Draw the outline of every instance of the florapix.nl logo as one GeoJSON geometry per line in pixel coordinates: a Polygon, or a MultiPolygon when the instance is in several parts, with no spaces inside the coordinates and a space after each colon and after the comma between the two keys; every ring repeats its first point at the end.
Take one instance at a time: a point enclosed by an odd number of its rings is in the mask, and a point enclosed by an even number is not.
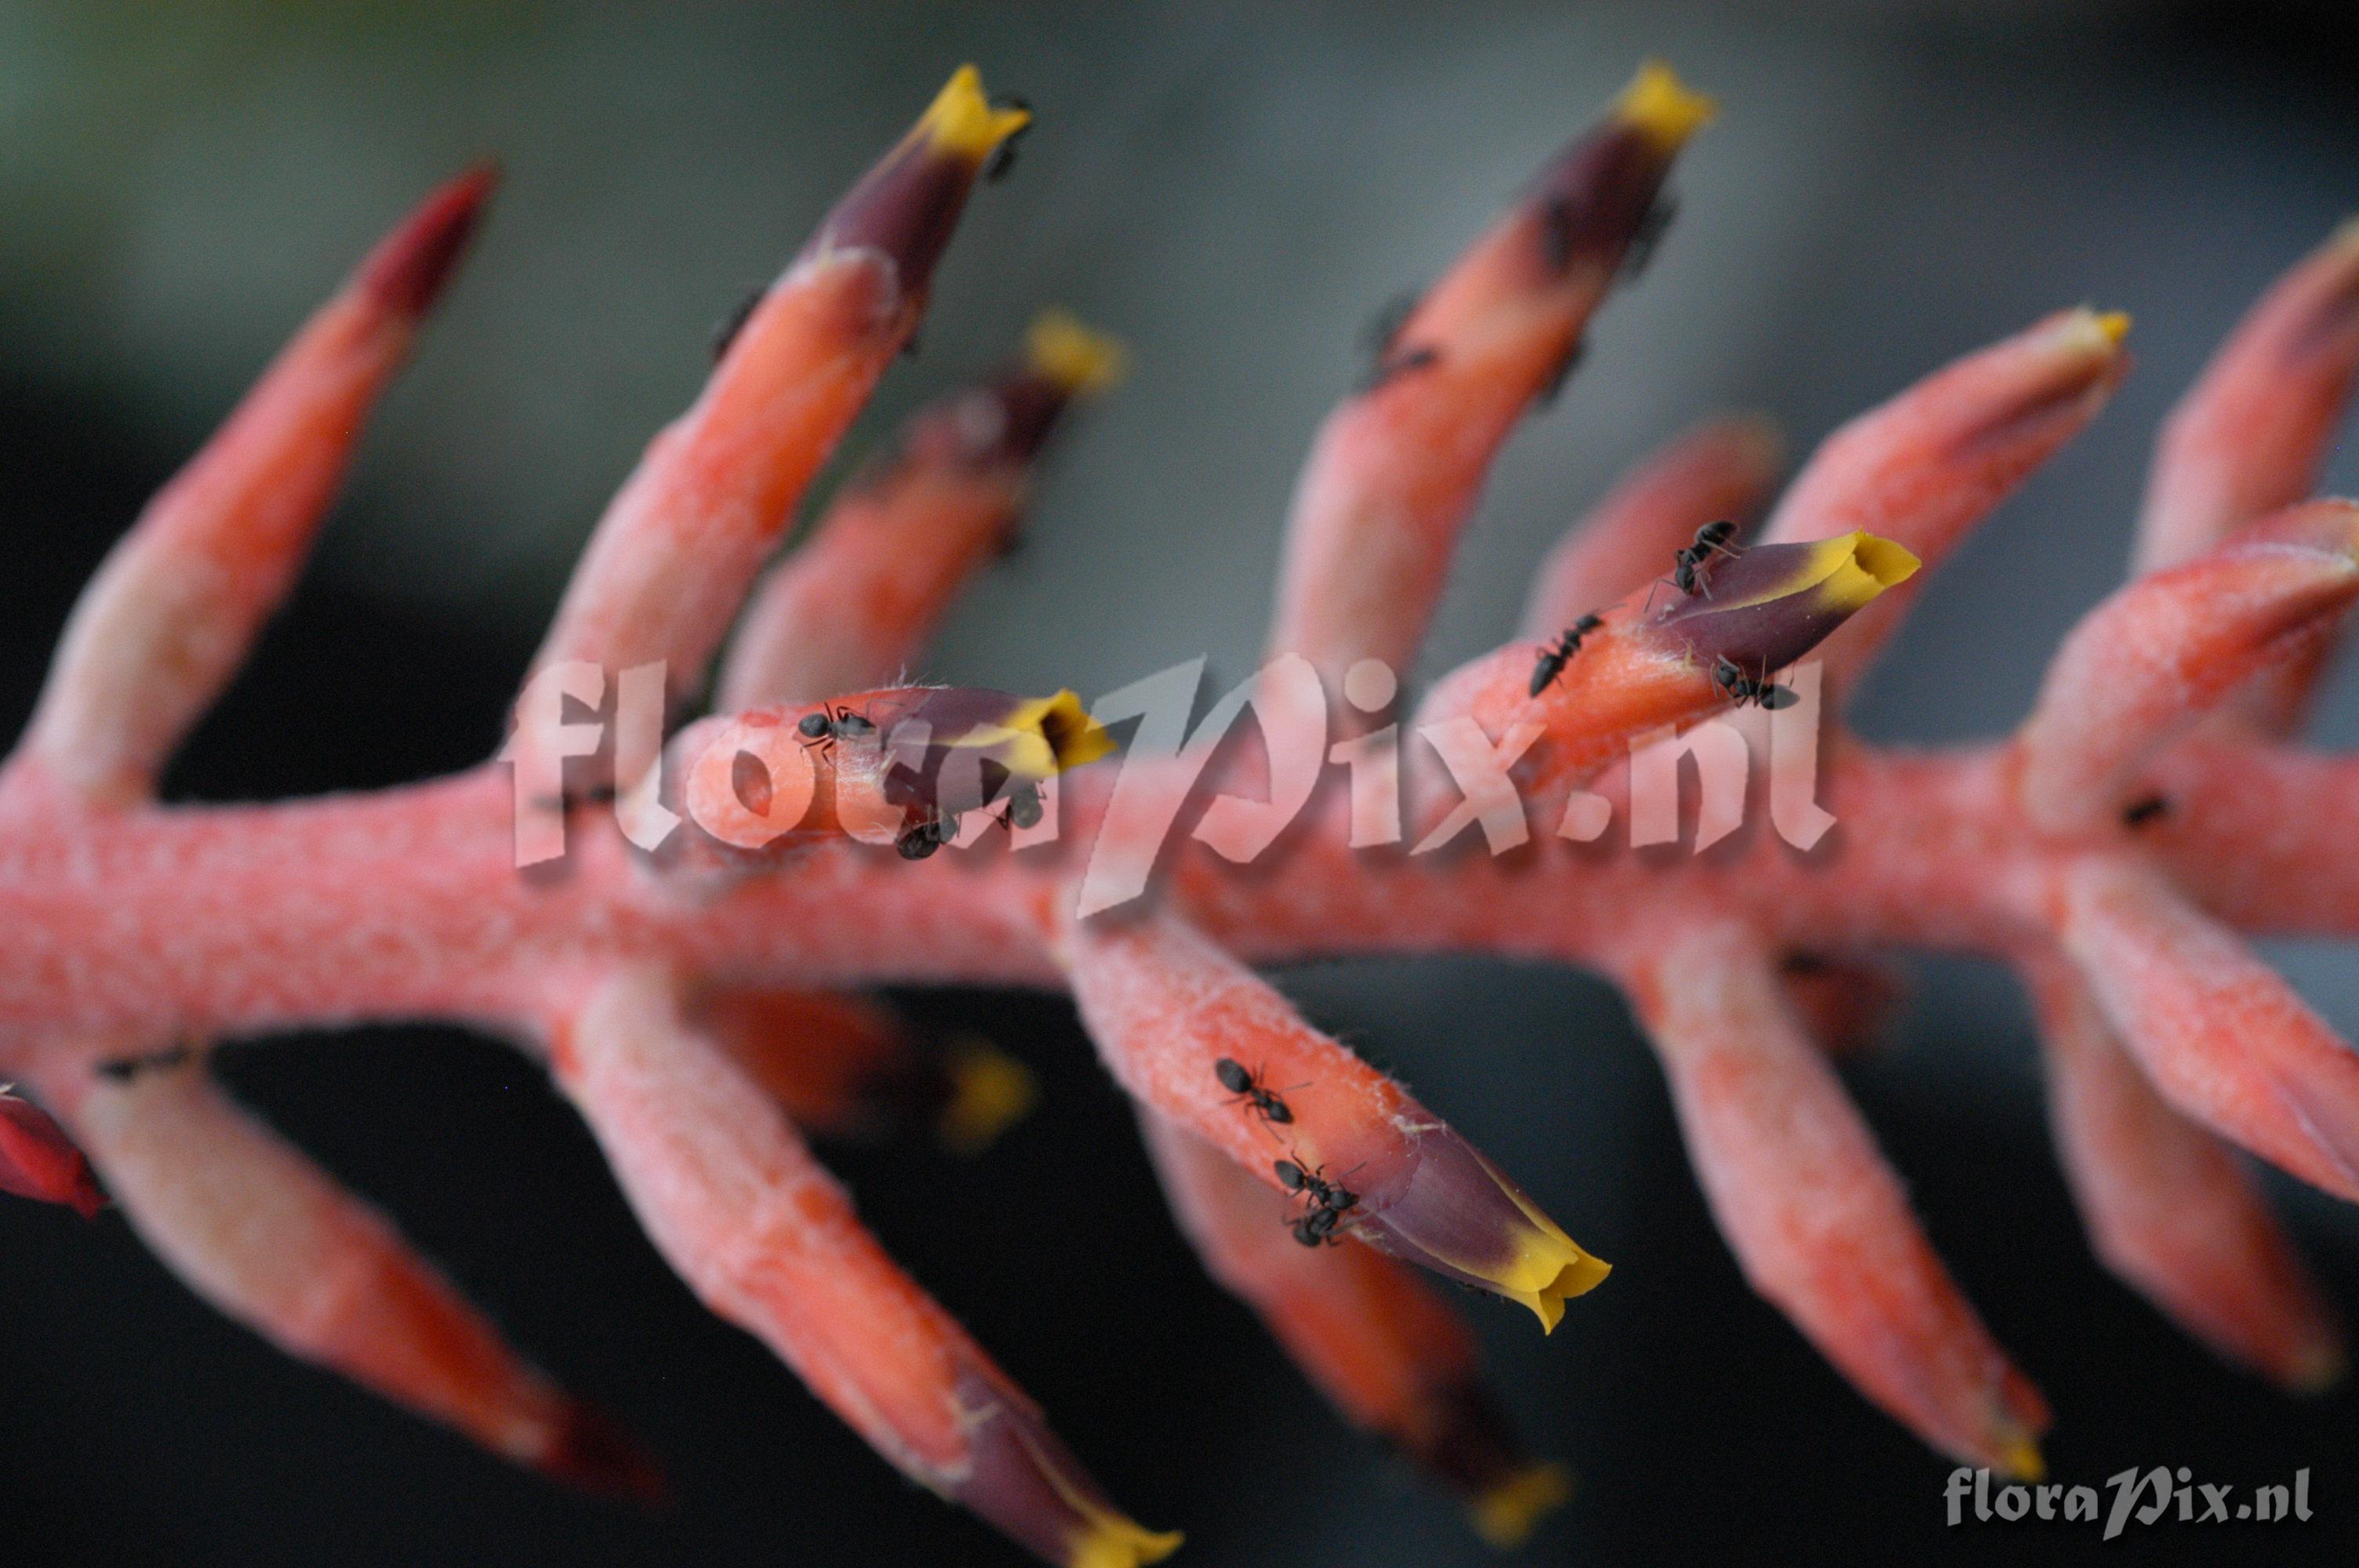
{"type": "Polygon", "coordinates": [[[2310,1467],[2297,1469],[2291,1481],[2245,1487],[2195,1481],[2190,1467],[2127,1468],[2106,1478],[2104,1496],[2090,1485],[2014,1482],[1995,1485],[1991,1471],[1961,1466],[1949,1473],[1945,1491],[1945,1523],[1953,1528],[1973,1524],[2034,1522],[2102,1526],[2102,1540],[2118,1538],[2131,1525],[2299,1525],[2311,1519],[2310,1467]]]}
{"type": "MultiPolygon", "coordinates": [[[[564,854],[571,808],[586,799],[606,800],[625,839],[652,855],[687,823],[731,849],[759,852],[795,836],[838,834],[920,857],[942,847],[972,848],[1000,825],[1019,849],[1060,840],[1059,785],[1065,767],[1113,749],[1105,732],[1126,728],[1129,740],[1097,786],[1077,913],[1086,915],[1140,897],[1172,836],[1181,830],[1232,863],[1252,864],[1302,818],[1322,784],[1340,786],[1347,803],[1334,822],[1351,848],[1429,855],[1473,834],[1495,856],[1532,841],[1532,798],[1517,768],[1542,735],[1537,724],[1516,724],[1495,739],[1463,713],[1402,724],[1388,718],[1400,682],[1382,662],[1364,659],[1344,674],[1338,705],[1306,659],[1277,657],[1195,716],[1207,660],[1189,660],[1104,695],[1084,715],[1069,692],[1039,700],[960,687],[910,687],[799,708],[704,721],[665,745],[666,670],[655,663],[608,675],[591,663],[555,663],[537,672],[518,705],[518,724],[501,757],[513,765],[516,865],[531,866],[564,854]],[[568,792],[568,762],[592,762],[622,785],[568,792]]],[[[1543,792],[1555,838],[1585,844],[1605,838],[1622,806],[1634,849],[1672,843],[1681,836],[1683,771],[1698,779],[1693,848],[1701,853],[1742,826],[1760,760],[1772,829],[1797,850],[1813,848],[1835,824],[1818,798],[1823,675],[1816,662],[1792,667],[1758,709],[1635,734],[1589,773],[1621,763],[1614,795],[1576,786],[1543,792]]]]}

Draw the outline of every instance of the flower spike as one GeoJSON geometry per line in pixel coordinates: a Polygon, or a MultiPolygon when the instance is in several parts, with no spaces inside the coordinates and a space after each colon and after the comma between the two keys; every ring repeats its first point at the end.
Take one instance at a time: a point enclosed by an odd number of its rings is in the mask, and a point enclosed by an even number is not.
{"type": "MultiPolygon", "coordinates": [[[[1175,844],[1153,903],[1074,922],[1083,860],[1041,839],[1141,834],[1103,773],[1061,774],[1112,746],[1075,697],[884,684],[1009,519],[1050,420],[1111,373],[1103,344],[1051,320],[1016,367],[919,420],[783,573],[798,609],[756,612],[729,679],[751,706],[661,740],[645,696],[688,697],[804,487],[914,325],[958,209],[1020,124],[964,71],[755,305],[696,405],[657,441],[601,526],[543,654],[605,667],[630,769],[679,761],[615,804],[536,792],[579,835],[561,866],[529,857],[498,768],[393,790],[265,806],[156,805],[152,780],[284,591],[364,411],[474,220],[483,175],[438,194],[312,323],[117,551],[76,613],[32,730],[0,777],[0,1070],[29,1079],[46,1108],[0,1096],[0,1184],[91,1206],[103,1177],[143,1237],[212,1300],[279,1341],[549,1472],[624,1487],[647,1478],[625,1442],[522,1361],[386,1224],[171,1062],[205,1039],[396,1017],[454,1020],[544,1047],[659,1249],[716,1311],[759,1336],[893,1465],[1065,1568],[1132,1568],[1177,1544],[1116,1512],[1007,1377],[885,1254],[795,1132],[894,1119],[905,1067],[973,1133],[1021,1098],[1017,1074],[932,1059],[850,991],[921,984],[1069,985],[1107,1063],[1152,1119],[1177,1205],[1208,1256],[1339,1403],[1469,1500],[1478,1529],[1511,1538],[1563,1488],[1508,1438],[1455,1325],[1380,1247],[1555,1319],[1605,1272],[1464,1140],[1292,1010],[1248,965],[1462,951],[1587,965],[1622,979],[1662,1058],[1701,1179],[1748,1277],[1867,1395],[1949,1454],[2028,1477],[2046,1410],[1958,1293],[1799,1013],[1839,1045],[1874,1016],[1886,947],[1984,953],[2027,969],[2042,1011],[2060,1145],[2101,1256],[2201,1338],[2291,1388],[2316,1386],[2342,1359],[2336,1327],[2218,1136],[2359,1202],[2359,1059],[2245,944],[2248,935],[2359,935],[2359,762],[2282,743],[2355,579],[2352,507],[2300,501],[2359,366],[2346,241],[2296,269],[2191,392],[2156,463],[2147,533],[2180,555],[2089,618],[2014,741],[1900,752],[1843,731],[1770,754],[1769,828],[1737,835],[1709,773],[1696,852],[1625,852],[1601,827],[1624,807],[1640,841],[1639,781],[1679,746],[1622,747],[1735,704],[1819,716],[1814,672],[1778,673],[1815,643],[1846,687],[1964,532],[2093,416],[2123,373],[2122,318],[2069,310],[1933,375],[1824,443],[1757,542],[1736,528],[1769,463],[1740,433],[1701,437],[1647,470],[1543,575],[1535,635],[1465,666],[1426,697],[1421,736],[1386,723],[1397,680],[1346,679],[1346,738],[1202,775],[1282,822],[1248,854],[1234,814],[1175,844]],[[1402,853],[1401,772],[1439,759],[1461,795],[1419,849],[1478,819],[1497,856],[1402,853]],[[1517,790],[1583,780],[1552,840],[1533,846],[1517,790]],[[1279,784],[1348,766],[1350,795],[1279,784]],[[650,838],[676,805],[705,831],[650,838]],[[918,860],[980,840],[1026,850],[918,860]]],[[[1297,497],[1273,646],[1299,654],[1248,694],[1266,740],[1360,655],[1407,665],[1491,457],[1571,366],[1588,317],[1660,229],[1663,177],[1705,106],[1653,67],[1389,332],[1370,381],[1326,423],[1297,497]]],[[[1701,724],[1679,741],[1726,778],[1762,730],[1701,724]]],[[[529,751],[596,670],[531,686],[529,751]]],[[[1212,753],[1141,744],[1150,796],[1212,753]]]]}

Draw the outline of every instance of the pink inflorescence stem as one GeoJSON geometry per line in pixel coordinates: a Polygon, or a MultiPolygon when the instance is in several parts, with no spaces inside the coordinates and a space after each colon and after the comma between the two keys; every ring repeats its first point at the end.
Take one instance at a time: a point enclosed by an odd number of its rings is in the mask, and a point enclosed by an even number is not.
{"type": "MultiPolygon", "coordinates": [[[[2268,295],[2182,402],[2154,460],[2136,579],[2082,621],[2015,736],[1939,752],[1886,751],[1838,728],[1810,752],[1839,835],[1801,854],[1760,827],[1695,857],[1569,848],[1672,746],[1777,750],[1773,712],[1847,696],[1930,576],[1978,522],[2095,416],[2125,373],[2124,319],[2071,308],[1956,362],[1833,434],[1746,538],[1774,481],[1775,442],[1757,420],[1712,423],[1647,461],[1538,574],[1521,635],[1425,692],[1406,738],[1386,718],[1415,650],[1494,454],[1572,366],[1583,328],[1659,228],[1664,179],[1711,107],[1653,65],[1387,333],[1375,371],[1321,430],[1293,501],[1262,721],[1353,691],[1351,757],[1387,756],[1427,838],[1349,847],[1370,816],[1323,775],[1302,824],[1247,868],[1208,829],[1165,855],[1146,897],[1083,914],[1086,847],[1134,832],[1109,769],[1069,773],[1113,744],[1077,700],[910,685],[931,626],[1015,526],[1050,426],[1114,374],[1111,344],[1052,317],[1006,370],[924,410],[756,585],[804,491],[915,329],[970,189],[1027,119],[963,70],[756,302],[695,404],[658,438],[602,521],[546,641],[501,762],[373,795],[250,806],[158,806],[153,781],[289,588],[360,428],[476,223],[491,178],[471,172],[430,197],[313,320],[118,546],[72,613],[31,727],[0,775],[0,1190],[98,1212],[104,1192],[191,1288],[266,1336],[523,1462],[611,1489],[653,1490],[650,1463],[521,1357],[385,1219],[228,1100],[203,1065],[214,1039],[385,1017],[458,1019],[522,1044],[580,1108],[656,1246],[714,1311],[759,1338],[895,1466],[1068,1568],[1129,1568],[1178,1545],[1119,1511],[1007,1375],[890,1258],[802,1138],[924,1125],[973,1148],[1023,1108],[1023,1069],[975,1044],[928,1042],[864,989],[948,981],[1065,988],[1141,1121],[1185,1232],[1336,1404],[1455,1491],[1491,1539],[1518,1540],[1566,1487],[1514,1440],[1462,1323],[1416,1271],[1520,1303],[1552,1329],[1608,1270],[1437,1112],[1299,1014],[1254,967],[1329,956],[1473,951],[1584,965],[1621,984],[1660,1057],[1701,1182],[1748,1277],[1866,1396],[1946,1454],[2035,1476],[2048,1411],[1943,1268],[1825,1053],[1858,1046],[1891,1000],[1882,949],[1992,954],[2026,978],[2046,1042],[2057,1142],[2100,1258],[2203,1342],[2291,1389],[2321,1387],[2344,1365],[2342,1332],[2236,1152],[2359,1201],[2359,1058],[2247,945],[2255,935],[2359,935],[2359,763],[2287,739],[2359,587],[2359,507],[2309,496],[2359,371],[2359,244],[2343,231],[2268,295]],[[614,703],[616,737],[589,749],[539,677],[570,670],[567,700],[614,703]],[[717,714],[671,732],[734,623],[717,714]],[[536,874],[521,846],[555,836],[565,874],[536,874]],[[694,820],[660,845],[638,829],[676,807],[694,820]]],[[[1182,758],[1138,764],[1150,790],[1183,788],[1182,758]]]]}

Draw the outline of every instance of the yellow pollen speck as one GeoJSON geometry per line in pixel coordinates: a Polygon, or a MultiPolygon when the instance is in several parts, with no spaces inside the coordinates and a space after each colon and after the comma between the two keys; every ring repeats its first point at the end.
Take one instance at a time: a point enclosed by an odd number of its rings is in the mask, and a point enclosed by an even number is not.
{"type": "Polygon", "coordinates": [[[1155,1532],[1120,1516],[1102,1513],[1091,1519],[1084,1532],[1072,1542],[1068,1568],[1133,1568],[1163,1561],[1178,1549],[1185,1537],[1179,1531],[1155,1532]]]}
{"type": "Polygon", "coordinates": [[[1029,366],[1063,388],[1069,396],[1084,397],[1100,394],[1118,383],[1124,373],[1126,355],[1123,344],[1113,337],[1090,330],[1066,311],[1052,309],[1041,313],[1029,327],[1025,341],[1029,366]]]}
{"type": "Polygon", "coordinates": [[[1551,1463],[1536,1463],[1516,1472],[1477,1498],[1468,1508],[1470,1520],[1476,1532],[1487,1544],[1501,1550],[1511,1550],[1526,1542],[1540,1519],[1562,1505],[1571,1496],[1571,1477],[1561,1465],[1551,1463]]]}
{"type": "Polygon", "coordinates": [[[1715,101],[1687,89],[1668,65],[1658,59],[1647,59],[1613,108],[1616,118],[1637,128],[1666,153],[1676,151],[1718,112],[1715,101]]]}
{"type": "Polygon", "coordinates": [[[951,1098],[937,1121],[937,1135],[949,1152],[963,1156],[979,1153],[1028,1113],[1038,1098],[1037,1079],[1026,1065],[981,1039],[962,1039],[953,1043],[946,1052],[946,1069],[951,1084],[951,1098]]]}
{"type": "Polygon", "coordinates": [[[2036,1484],[2047,1474],[2044,1459],[2036,1443],[2028,1434],[2018,1433],[2003,1439],[1995,1467],[2011,1479],[2036,1484]]]}
{"type": "Polygon", "coordinates": [[[1030,123],[1030,111],[1021,107],[994,108],[986,98],[978,70],[971,64],[959,67],[919,120],[911,135],[923,139],[930,148],[980,162],[1006,140],[1030,123]]]}

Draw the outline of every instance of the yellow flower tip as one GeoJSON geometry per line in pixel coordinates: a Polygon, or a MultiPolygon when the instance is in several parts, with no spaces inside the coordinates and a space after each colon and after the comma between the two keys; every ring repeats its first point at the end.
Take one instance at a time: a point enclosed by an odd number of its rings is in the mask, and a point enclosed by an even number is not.
{"type": "Polygon", "coordinates": [[[2349,1357],[2341,1344],[2330,1340],[2312,1346],[2299,1355],[2285,1382],[2289,1390],[2299,1395],[2313,1396],[2330,1392],[2343,1382],[2350,1369],[2349,1357]]]}
{"type": "Polygon", "coordinates": [[[1030,123],[1030,110],[1020,106],[993,107],[984,93],[979,71],[973,64],[961,65],[922,115],[912,134],[930,149],[965,158],[978,165],[995,148],[1030,123]]]}
{"type": "Polygon", "coordinates": [[[1896,542],[1862,532],[1853,535],[1853,563],[1873,580],[1878,591],[1894,587],[1914,576],[1921,568],[1921,560],[1907,548],[1896,542]]]}
{"type": "Polygon", "coordinates": [[[1909,579],[1922,567],[1919,558],[1898,543],[1860,531],[1818,542],[1794,573],[1791,582],[1760,595],[1765,600],[1812,589],[1825,602],[1847,613],[1855,611],[1888,589],[1909,579]]]}
{"type": "Polygon", "coordinates": [[[1539,1320],[1544,1334],[1551,1334],[1563,1317],[1565,1302],[1595,1288],[1611,1271],[1611,1265],[1572,1248],[1574,1258],[1562,1263],[1545,1282],[1535,1286],[1519,1283],[1513,1277],[1499,1281],[1499,1293],[1529,1308],[1539,1320]]]}
{"type": "Polygon", "coordinates": [[[2052,334],[2046,341],[2056,350],[2068,353],[2087,353],[2109,359],[2119,354],[2133,321],[2127,313],[2117,311],[2103,312],[2085,305],[2065,310],[2049,319],[2052,334]]]}
{"type": "Polygon", "coordinates": [[[969,1036],[951,1043],[946,1051],[946,1069],[951,1084],[951,1098],[936,1122],[937,1137],[947,1151],[962,1158],[981,1153],[1029,1112],[1038,1100],[1038,1083],[1029,1067],[986,1041],[969,1036]]]}
{"type": "Polygon", "coordinates": [[[1120,341],[1087,328],[1062,309],[1049,309],[1038,316],[1027,332],[1026,355],[1028,367],[1056,384],[1070,397],[1080,398],[1101,395],[1120,382],[1126,368],[1126,351],[1120,341]]]}
{"type": "Polygon", "coordinates": [[[1020,717],[1010,720],[1011,728],[1034,728],[1045,741],[1055,772],[1062,772],[1102,758],[1115,750],[1115,743],[1108,731],[1089,716],[1077,694],[1067,688],[1018,710],[1020,717]]]}
{"type": "Polygon", "coordinates": [[[1468,1517],[1474,1530],[1489,1546],[1509,1551],[1527,1542],[1540,1520],[1563,1505],[1572,1493],[1570,1473],[1560,1464],[1544,1462],[1528,1465],[1485,1491],[1468,1507],[1468,1517]]]}
{"type": "Polygon", "coordinates": [[[1481,1271],[1497,1292],[1533,1310],[1545,1333],[1551,1333],[1562,1317],[1565,1301],[1595,1288],[1611,1271],[1611,1265],[1585,1251],[1525,1195],[1484,1161],[1481,1169],[1518,1210],[1524,1224],[1511,1227],[1512,1250],[1504,1267],[1481,1271]]]}
{"type": "Polygon", "coordinates": [[[2029,1433],[2010,1423],[1998,1442],[1993,1467],[2011,1480],[2034,1484],[2042,1480],[2047,1473],[2044,1459],[2036,1441],[2029,1433]]]}
{"type": "Polygon", "coordinates": [[[1134,1568],[1163,1561],[1180,1546],[1185,1539],[1180,1531],[1152,1532],[1120,1515],[1094,1510],[1082,1531],[1073,1539],[1067,1560],[1068,1568],[1134,1568]]]}
{"type": "Polygon", "coordinates": [[[1636,128],[1666,154],[1676,152],[1718,112],[1715,102],[1687,88],[1666,63],[1651,59],[1646,61],[1613,106],[1615,120],[1636,128]]]}
{"type": "Polygon", "coordinates": [[[1531,1227],[1518,1238],[1511,1262],[1495,1276],[1495,1285],[1502,1294],[1525,1305],[1539,1318],[1544,1333],[1551,1333],[1562,1317],[1566,1301],[1593,1290],[1611,1272],[1611,1265],[1587,1253],[1548,1217],[1518,1195],[1513,1195],[1531,1227]]]}

